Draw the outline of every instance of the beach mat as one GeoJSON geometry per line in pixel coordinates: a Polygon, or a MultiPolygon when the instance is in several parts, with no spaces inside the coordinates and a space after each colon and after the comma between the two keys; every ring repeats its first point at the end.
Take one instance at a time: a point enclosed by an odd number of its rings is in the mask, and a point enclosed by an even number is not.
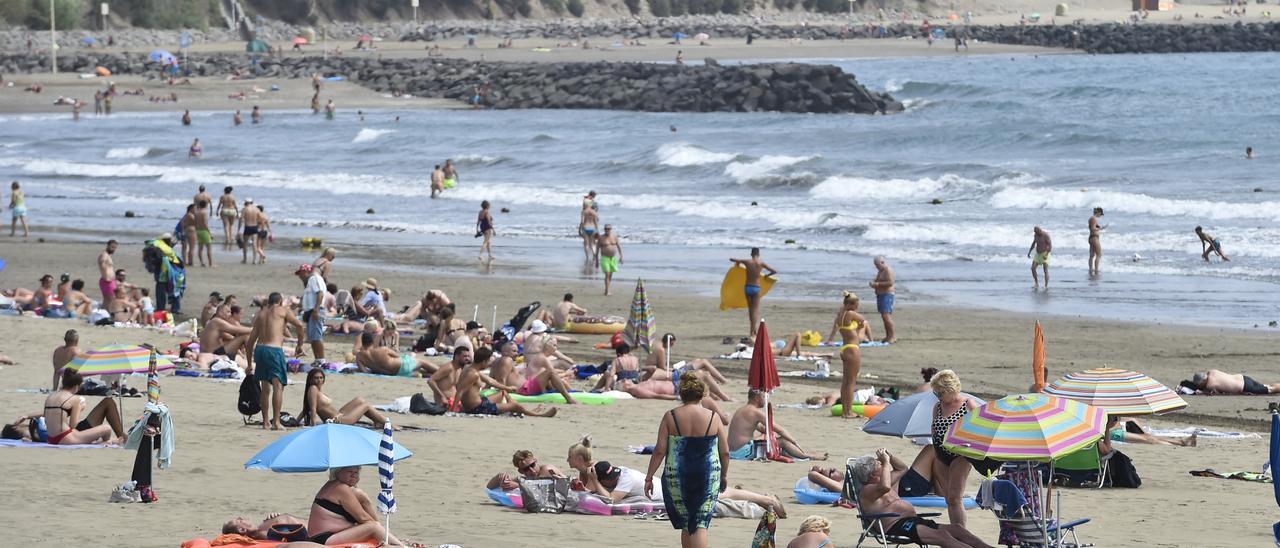
{"type": "Polygon", "coordinates": [[[1199,477],[1208,477],[1220,479],[1229,479],[1260,483],[1273,483],[1273,479],[1269,476],[1260,473],[1244,471],[1228,472],[1219,472],[1211,468],[1202,470],[1194,470],[1189,472],[1191,475],[1199,477]]]}
{"type": "Polygon", "coordinates": [[[1198,437],[1205,438],[1236,439],[1262,439],[1261,435],[1257,433],[1246,433],[1238,432],[1206,430],[1198,427],[1187,427],[1175,429],[1149,429],[1151,435],[1166,437],[1184,437],[1195,433],[1198,437]]]}

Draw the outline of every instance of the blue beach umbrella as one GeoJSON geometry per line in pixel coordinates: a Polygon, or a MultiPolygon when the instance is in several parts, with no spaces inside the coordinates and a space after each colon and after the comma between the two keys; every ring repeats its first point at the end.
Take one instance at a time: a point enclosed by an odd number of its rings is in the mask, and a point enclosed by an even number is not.
{"type": "MultiPolygon", "coordinates": [[[[923,392],[904,397],[887,406],[865,423],[863,429],[866,433],[906,438],[930,437],[931,431],[933,410],[939,399],[933,392],[923,392]]],[[[966,393],[961,394],[976,400],[980,405],[987,402],[966,393]]]]}
{"type": "MultiPolygon", "coordinates": [[[[335,468],[378,465],[382,437],[382,433],[355,426],[329,423],[308,428],[283,436],[261,450],[245,463],[245,469],[267,469],[277,472],[289,473],[306,472],[323,472],[335,468]]],[[[392,444],[392,455],[396,461],[411,457],[413,453],[396,442],[392,444]]]]}
{"type": "Polygon", "coordinates": [[[176,61],[176,57],[168,51],[159,49],[150,52],[147,59],[152,62],[158,62],[166,64],[176,61]]]}
{"type": "Polygon", "coordinates": [[[80,40],[80,42],[87,45],[91,45],[97,43],[96,39],[92,37],[85,37],[80,40]]]}
{"type": "Polygon", "coordinates": [[[672,39],[677,40],[681,40],[689,37],[688,36],[688,35],[684,33],[680,32],[676,32],[671,35],[672,39]]]}

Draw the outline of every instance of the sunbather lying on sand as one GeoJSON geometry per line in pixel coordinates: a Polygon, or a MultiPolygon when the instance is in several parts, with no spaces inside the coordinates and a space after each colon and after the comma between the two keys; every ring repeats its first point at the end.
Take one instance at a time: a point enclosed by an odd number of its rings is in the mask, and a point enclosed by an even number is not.
{"type": "Polygon", "coordinates": [[[258,540],[266,540],[269,531],[273,525],[306,525],[306,521],[289,514],[271,514],[258,525],[254,525],[244,517],[237,517],[225,523],[222,528],[222,534],[238,534],[258,540]]]}
{"type": "Polygon", "coordinates": [[[515,452],[512,457],[512,463],[519,475],[515,476],[504,473],[500,473],[491,478],[486,485],[486,489],[499,489],[506,490],[517,489],[519,485],[517,480],[521,477],[528,479],[562,478],[567,477],[555,467],[548,464],[541,464],[532,451],[523,449],[515,452]]]}
{"type": "Polygon", "coordinates": [[[423,357],[411,352],[403,354],[399,353],[395,348],[378,346],[373,346],[374,336],[370,333],[362,333],[361,338],[363,346],[356,354],[356,364],[358,371],[383,375],[411,377],[416,376],[428,377],[438,370],[438,366],[428,361],[423,357]]]}
{"type": "Polygon", "coordinates": [[[706,372],[715,382],[717,388],[728,381],[707,359],[695,358],[688,361],[682,361],[670,364],[670,372],[667,367],[670,362],[669,353],[674,346],[677,338],[671,332],[662,336],[661,343],[650,354],[643,367],[642,381],[653,380],[671,380],[676,384],[680,372],[692,370],[706,372]]]}
{"type": "Polygon", "coordinates": [[[1194,374],[1190,382],[1183,381],[1192,386],[1199,392],[1207,394],[1232,395],[1262,395],[1276,393],[1280,393],[1280,383],[1264,384],[1242,374],[1234,374],[1212,369],[1205,372],[1198,372],[1194,374]]]}
{"type": "MultiPolygon", "coordinates": [[[[636,382],[624,380],[619,382],[618,389],[627,393],[637,399],[652,399],[673,400],[678,399],[675,387],[670,381],[650,381],[636,382]]],[[[700,403],[703,407],[714,412],[720,417],[723,424],[728,425],[730,421],[730,416],[723,412],[715,400],[710,397],[704,397],[700,403]]]]}
{"type": "Polygon", "coordinates": [[[1151,434],[1136,420],[1113,415],[1109,415],[1106,431],[1108,435],[1099,443],[1099,450],[1102,455],[1110,453],[1110,442],[1136,443],[1162,445],[1187,446],[1193,447],[1197,445],[1197,434],[1193,433],[1188,437],[1173,438],[1156,436],[1151,434]]]}

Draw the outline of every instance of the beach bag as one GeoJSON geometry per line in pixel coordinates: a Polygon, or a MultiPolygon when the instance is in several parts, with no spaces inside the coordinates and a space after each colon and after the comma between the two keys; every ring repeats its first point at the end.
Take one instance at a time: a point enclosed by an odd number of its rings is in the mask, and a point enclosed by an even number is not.
{"type": "Polygon", "coordinates": [[[565,510],[569,495],[569,478],[553,478],[532,480],[521,478],[519,482],[519,488],[525,510],[531,513],[560,513],[565,510]]]}
{"type": "Polygon", "coordinates": [[[445,407],[439,405],[432,401],[427,399],[422,393],[416,393],[410,398],[409,408],[410,412],[417,414],[442,415],[448,411],[445,407]]]}
{"type": "Polygon", "coordinates": [[[1109,457],[1108,470],[1112,487],[1137,488],[1141,486],[1142,482],[1130,458],[1118,450],[1114,450],[1112,455],[1109,457]]]}
{"type": "Polygon", "coordinates": [[[261,392],[261,388],[258,382],[253,377],[253,375],[246,375],[239,388],[237,407],[238,411],[243,415],[247,417],[255,415],[262,411],[260,404],[261,392]]]}
{"type": "Polygon", "coordinates": [[[424,352],[428,349],[434,347],[437,336],[436,332],[429,332],[419,337],[412,347],[414,352],[424,352]]]}

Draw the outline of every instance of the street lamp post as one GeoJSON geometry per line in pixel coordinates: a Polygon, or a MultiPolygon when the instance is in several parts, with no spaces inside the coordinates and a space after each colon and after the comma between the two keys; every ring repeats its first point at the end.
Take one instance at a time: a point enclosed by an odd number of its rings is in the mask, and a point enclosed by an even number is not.
{"type": "Polygon", "coordinates": [[[419,6],[419,0],[411,0],[411,5],[413,13],[413,19],[416,26],[418,21],[417,14],[417,10],[419,6]]]}
{"type": "Polygon", "coordinates": [[[55,8],[55,0],[49,0],[50,16],[51,46],[51,67],[53,75],[57,73],[57,44],[56,39],[55,8]]]}
{"type": "Polygon", "coordinates": [[[105,18],[109,15],[109,4],[106,2],[102,2],[100,6],[100,12],[101,30],[106,30],[105,22],[105,18]]]}

